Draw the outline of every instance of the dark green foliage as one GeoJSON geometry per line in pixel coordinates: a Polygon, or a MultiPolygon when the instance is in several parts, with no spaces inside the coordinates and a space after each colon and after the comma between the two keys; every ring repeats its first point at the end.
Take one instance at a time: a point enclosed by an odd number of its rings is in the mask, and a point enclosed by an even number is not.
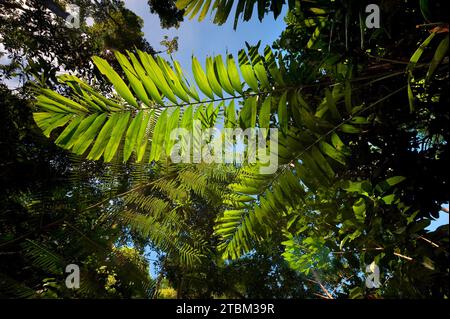
{"type": "Polygon", "coordinates": [[[160,18],[162,28],[169,28],[173,27],[178,28],[180,24],[183,20],[184,10],[178,10],[175,4],[176,0],[168,0],[164,1],[156,0],[148,0],[148,4],[150,8],[151,13],[157,13],[160,18]]]}
{"type": "MultiPolygon", "coordinates": [[[[94,4],[90,1],[82,0],[74,2],[81,7],[80,28],[68,28],[62,18],[52,18],[52,12],[39,0],[27,0],[24,7],[17,4],[0,3],[0,33],[4,49],[11,60],[8,65],[1,66],[2,75],[6,78],[16,76],[20,76],[23,82],[37,74],[42,75],[49,81],[56,83],[55,73],[60,70],[55,65],[62,66],[66,71],[73,70],[79,70],[81,75],[92,78],[93,72],[90,61],[91,56],[95,54],[111,59],[110,51],[114,49],[123,50],[134,47],[150,52],[154,51],[143,37],[141,30],[143,26],[143,21],[131,11],[125,8],[122,1],[103,1],[99,4],[94,4]],[[91,28],[85,23],[88,16],[94,17],[96,23],[91,28]]],[[[61,10],[65,7],[61,6],[61,10]]]]}
{"type": "MultiPolygon", "coordinates": [[[[448,27],[435,10],[443,2],[380,1],[384,15],[382,29],[370,30],[364,26],[365,3],[354,1],[288,1],[287,29],[272,48],[247,45],[236,57],[208,57],[203,65],[192,57],[193,82],[186,79],[179,64],[140,50],[114,52],[115,59],[100,54],[92,59],[106,85],[103,89],[82,78],[67,74],[59,77],[60,85],[52,91],[44,80],[33,87],[36,99],[33,117],[43,133],[61,147],[93,162],[82,161],[80,166],[67,164],[76,177],[72,183],[50,184],[51,201],[36,198],[34,192],[11,189],[4,201],[20,213],[12,215],[18,219],[6,224],[0,247],[12,247],[3,254],[18,264],[31,264],[38,274],[13,270],[11,260],[2,266],[2,279],[8,289],[4,295],[72,297],[61,285],[61,264],[78,261],[93,280],[94,288],[74,293],[78,296],[115,297],[164,297],[163,289],[173,288],[172,296],[190,298],[234,297],[407,298],[448,298],[448,224],[430,232],[427,227],[450,196],[447,164],[449,160],[448,27]],[[193,132],[193,120],[199,120],[202,127],[279,128],[277,170],[262,174],[263,162],[235,166],[218,164],[172,164],[169,151],[175,142],[169,138],[172,130],[179,127],[193,132]],[[154,282],[148,278],[147,266],[140,256],[147,245],[159,253],[159,276],[154,282]],[[364,271],[371,262],[380,266],[382,286],[374,290],[365,285],[364,271]],[[51,207],[34,209],[39,204],[51,203],[51,207]],[[51,233],[46,228],[60,225],[51,233]],[[66,197],[65,204],[54,208],[66,197]],[[106,88],[114,86],[114,94],[106,88]]],[[[202,20],[213,9],[215,23],[225,23],[234,1],[179,0],[176,5],[202,20]]],[[[11,129],[26,132],[31,125],[20,127],[15,106],[25,101],[5,91],[5,134],[12,142],[7,145],[6,157],[14,157],[20,144],[11,129]]],[[[237,1],[236,16],[249,20],[257,3],[260,20],[270,10],[277,17],[286,1],[251,1],[237,1]]],[[[176,10],[171,2],[157,10],[176,10]]],[[[51,162],[40,165],[60,170],[51,162]]],[[[60,151],[49,145],[52,156],[60,151]]],[[[115,31],[110,42],[118,42],[115,31]]]]}

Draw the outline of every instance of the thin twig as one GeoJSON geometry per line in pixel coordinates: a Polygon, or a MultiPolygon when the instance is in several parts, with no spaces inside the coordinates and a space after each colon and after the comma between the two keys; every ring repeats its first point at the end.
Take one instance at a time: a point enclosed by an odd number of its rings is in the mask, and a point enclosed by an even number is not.
{"type": "MultiPolygon", "coordinates": [[[[413,261],[415,260],[411,257],[404,255],[401,254],[396,252],[393,252],[393,254],[401,258],[405,259],[409,261],[413,261]]],[[[333,254],[342,254],[354,252],[358,252],[358,250],[348,250],[350,251],[346,251],[330,252],[333,254]]],[[[377,250],[382,251],[386,249],[382,248],[370,248],[368,249],[365,248],[360,250],[360,251],[364,251],[377,250]]]]}
{"type": "Polygon", "coordinates": [[[324,292],[328,297],[328,299],[334,299],[334,298],[321,282],[319,277],[316,271],[314,270],[312,270],[313,275],[319,285],[324,292]]]}
{"type": "Polygon", "coordinates": [[[355,249],[356,250],[339,251],[333,251],[330,253],[335,254],[343,254],[352,252],[367,251],[380,251],[385,249],[381,247],[376,247],[374,248],[364,248],[359,250],[355,249]]]}
{"type": "Polygon", "coordinates": [[[416,25],[416,28],[421,28],[435,26],[439,26],[447,24],[448,23],[442,22],[435,22],[437,23],[432,23],[422,24],[416,25]]]}
{"type": "MultiPolygon", "coordinates": [[[[65,222],[67,223],[66,218],[67,217],[63,217],[63,218],[57,220],[27,233],[18,237],[3,243],[0,243],[0,248],[11,244],[21,240],[28,237],[38,231],[40,231],[65,222]]],[[[119,194],[114,197],[111,197],[101,201],[81,211],[82,212],[84,212],[99,206],[108,201],[114,198],[116,198],[124,196],[130,193],[143,188],[150,186],[164,178],[162,177],[152,182],[138,186],[126,192],[119,194]]]]}
{"type": "Polygon", "coordinates": [[[3,243],[0,243],[0,248],[11,244],[16,242],[22,239],[26,238],[31,235],[37,231],[52,227],[63,222],[64,222],[65,218],[66,217],[64,217],[41,227],[32,231],[29,232],[16,238],[3,243]]]}
{"type": "Polygon", "coordinates": [[[421,239],[426,242],[430,244],[435,247],[439,248],[440,246],[434,242],[422,236],[417,237],[420,239],[421,239]]]}
{"type": "Polygon", "coordinates": [[[129,190],[120,194],[118,194],[112,197],[107,198],[99,202],[88,207],[81,211],[82,212],[84,212],[97,207],[113,199],[113,198],[117,198],[122,197],[136,191],[146,187],[151,186],[156,183],[167,177],[168,176],[164,176],[164,177],[159,178],[156,180],[149,183],[143,184],[129,190]]]}
{"type": "Polygon", "coordinates": [[[395,255],[399,257],[405,259],[409,261],[413,261],[414,259],[408,256],[400,254],[401,253],[394,252],[394,256],[395,255]]]}
{"type": "Polygon", "coordinates": [[[327,299],[333,299],[326,296],[322,295],[318,293],[313,293],[313,295],[315,295],[321,298],[325,299],[329,300],[327,299]]]}

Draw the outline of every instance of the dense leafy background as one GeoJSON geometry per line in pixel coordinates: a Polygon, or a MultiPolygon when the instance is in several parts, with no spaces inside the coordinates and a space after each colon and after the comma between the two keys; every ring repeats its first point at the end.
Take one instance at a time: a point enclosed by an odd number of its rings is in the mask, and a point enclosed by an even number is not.
{"type": "MultiPolygon", "coordinates": [[[[2,200],[0,247],[0,292],[3,297],[69,298],[213,298],[448,298],[448,224],[431,231],[426,228],[449,199],[448,96],[448,25],[444,1],[379,1],[383,19],[381,29],[367,29],[364,25],[365,1],[189,0],[162,3],[148,1],[150,11],[159,14],[162,27],[178,26],[184,15],[202,20],[212,12],[213,22],[222,25],[235,9],[235,26],[257,16],[261,20],[271,13],[277,18],[287,5],[286,29],[272,47],[250,46],[233,55],[208,57],[205,62],[192,58],[192,79],[188,81],[179,63],[164,60],[143,38],[141,19],[123,6],[122,1],[76,2],[95,16],[96,24],[68,31],[61,20],[49,18],[48,1],[28,1],[26,9],[2,0],[0,36],[11,61],[1,69],[3,78],[21,78],[17,90],[1,85],[1,162],[2,200]],[[270,127],[279,129],[279,165],[275,174],[260,174],[261,163],[239,167],[219,164],[173,164],[169,158],[172,142],[167,132],[179,126],[191,130],[194,118],[200,120],[202,127],[270,127]],[[82,290],[68,290],[64,284],[64,266],[74,262],[82,267],[82,290]],[[374,261],[381,269],[381,288],[367,289],[364,268],[374,261]],[[149,275],[149,249],[156,252],[158,275],[151,279],[149,275]],[[66,74],[56,77],[61,66],[66,74]]],[[[167,43],[169,52],[176,49],[176,41],[167,43]]]]}

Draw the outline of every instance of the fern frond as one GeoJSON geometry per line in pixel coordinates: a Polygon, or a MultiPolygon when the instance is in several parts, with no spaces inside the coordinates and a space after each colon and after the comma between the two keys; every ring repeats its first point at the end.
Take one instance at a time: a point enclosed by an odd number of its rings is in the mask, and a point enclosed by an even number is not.
{"type": "Polygon", "coordinates": [[[141,233],[145,237],[149,237],[157,247],[170,254],[175,254],[183,263],[190,264],[200,260],[204,256],[203,252],[199,249],[184,241],[182,237],[179,236],[180,229],[175,227],[174,224],[166,222],[162,223],[152,217],[139,214],[129,211],[122,213],[122,217],[125,223],[135,230],[141,233]]]}
{"type": "Polygon", "coordinates": [[[133,207],[144,210],[148,214],[150,214],[156,218],[160,217],[164,213],[165,213],[171,208],[171,204],[164,200],[150,195],[145,195],[138,192],[133,192],[126,195],[125,198],[125,205],[128,207],[133,207]],[[129,204],[133,204],[132,206],[129,204]]]}
{"type": "Polygon", "coordinates": [[[3,273],[0,273],[0,296],[3,298],[30,298],[35,297],[36,293],[33,289],[3,273]]]}
{"type": "Polygon", "coordinates": [[[23,243],[24,252],[27,257],[31,259],[31,261],[35,266],[45,270],[53,274],[62,274],[64,270],[66,264],[61,256],[58,255],[48,248],[32,240],[26,239],[25,243],[23,243]]]}
{"type": "Polygon", "coordinates": [[[178,176],[179,181],[182,187],[188,191],[192,191],[196,194],[202,197],[205,197],[207,191],[208,185],[208,181],[205,175],[200,174],[191,170],[182,170],[178,176]]]}

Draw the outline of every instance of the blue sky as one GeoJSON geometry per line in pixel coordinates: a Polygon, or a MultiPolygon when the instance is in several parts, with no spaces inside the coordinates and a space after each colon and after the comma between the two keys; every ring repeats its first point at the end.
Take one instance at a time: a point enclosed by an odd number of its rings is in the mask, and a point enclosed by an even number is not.
{"type": "Polygon", "coordinates": [[[171,38],[179,36],[179,51],[173,54],[174,59],[180,62],[184,70],[190,73],[191,65],[191,57],[193,54],[198,58],[200,62],[205,61],[206,56],[221,54],[225,54],[227,51],[236,57],[239,50],[245,48],[245,40],[249,41],[249,44],[254,45],[260,40],[262,48],[273,43],[281,34],[285,27],[284,16],[284,11],[275,21],[272,15],[268,15],[261,23],[256,17],[248,22],[242,22],[238,24],[237,31],[233,30],[234,9],[227,23],[221,26],[214,25],[210,16],[199,22],[195,19],[189,21],[186,17],[179,28],[161,29],[158,15],[151,14],[147,2],[143,0],[124,0],[126,7],[141,17],[144,21],[144,26],[143,30],[147,40],[157,51],[166,49],[160,44],[165,34],[171,38]]]}
{"type": "MultiPolygon", "coordinates": [[[[430,225],[427,229],[430,231],[432,231],[442,225],[449,224],[449,214],[441,211],[438,219],[432,221],[430,225]]],[[[443,205],[444,207],[449,208],[448,202],[447,204],[443,205]]]]}

